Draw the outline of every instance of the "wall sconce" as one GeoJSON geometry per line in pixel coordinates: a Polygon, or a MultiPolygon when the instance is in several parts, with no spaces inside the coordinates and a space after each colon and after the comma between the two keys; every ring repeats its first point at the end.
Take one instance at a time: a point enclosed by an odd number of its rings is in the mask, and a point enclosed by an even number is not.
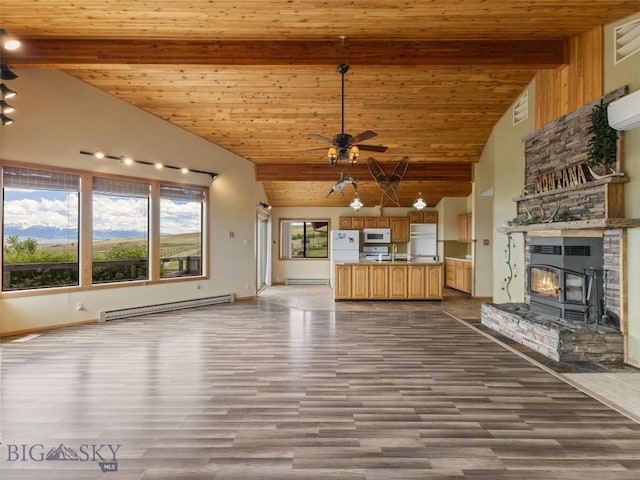
{"type": "Polygon", "coordinates": [[[350,202],[350,207],[352,208],[356,211],[363,207],[363,203],[360,200],[357,192],[356,192],[355,196],[351,203],[350,202]]]}
{"type": "Polygon", "coordinates": [[[427,205],[423,198],[422,197],[420,191],[418,195],[418,196],[414,202],[413,204],[413,208],[420,210],[424,209],[427,205]]]}
{"type": "Polygon", "coordinates": [[[140,160],[135,160],[128,156],[120,156],[108,155],[101,151],[92,152],[81,150],[80,154],[92,156],[98,159],[103,159],[105,158],[119,161],[126,165],[140,164],[153,166],[157,169],[162,169],[166,168],[168,169],[179,170],[184,174],[191,172],[196,173],[209,175],[213,181],[218,175],[218,173],[193,169],[189,169],[185,167],[179,167],[170,165],[166,165],[158,162],[151,162],[140,160]]]}

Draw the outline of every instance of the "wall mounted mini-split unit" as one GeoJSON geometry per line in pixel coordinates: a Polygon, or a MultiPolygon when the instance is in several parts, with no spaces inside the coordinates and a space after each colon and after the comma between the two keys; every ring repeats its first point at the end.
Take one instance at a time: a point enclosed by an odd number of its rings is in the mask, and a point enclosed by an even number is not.
{"type": "Polygon", "coordinates": [[[611,102],[608,106],[608,120],[611,127],[617,130],[630,130],[640,126],[640,90],[627,95],[611,102]]]}

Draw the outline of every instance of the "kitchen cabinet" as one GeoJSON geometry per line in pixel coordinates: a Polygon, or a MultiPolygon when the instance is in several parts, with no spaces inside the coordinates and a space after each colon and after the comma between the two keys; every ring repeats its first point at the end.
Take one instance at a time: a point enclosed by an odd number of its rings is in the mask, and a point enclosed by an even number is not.
{"type": "Polygon", "coordinates": [[[369,280],[370,284],[369,293],[370,293],[369,298],[376,299],[385,299],[388,295],[388,266],[383,264],[369,265],[369,280]]]}
{"type": "Polygon", "coordinates": [[[407,265],[402,265],[392,264],[388,266],[388,273],[389,293],[388,298],[393,299],[407,299],[407,265]]]}
{"type": "Polygon", "coordinates": [[[455,273],[456,275],[455,266],[455,260],[447,258],[445,261],[446,281],[445,283],[447,287],[456,288],[455,279],[455,273]]]}
{"type": "Polygon", "coordinates": [[[443,269],[441,264],[439,265],[432,265],[426,266],[425,283],[425,298],[430,299],[441,299],[443,295],[443,285],[442,276],[443,269]]]}
{"type": "Polygon", "coordinates": [[[377,263],[359,262],[355,263],[336,264],[334,279],[334,296],[335,300],[358,299],[383,300],[442,300],[442,294],[443,264],[410,263],[402,262],[383,262],[377,263]]]}
{"type": "Polygon", "coordinates": [[[463,243],[469,243],[473,240],[471,239],[472,233],[472,220],[471,213],[465,213],[457,216],[457,241],[463,243]]]}
{"type": "Polygon", "coordinates": [[[364,228],[389,228],[390,224],[390,217],[383,217],[364,217],[364,228]]]}
{"type": "Polygon", "coordinates": [[[340,218],[339,216],[339,229],[343,230],[347,230],[352,229],[352,217],[345,217],[341,216],[340,218]]]}
{"type": "Polygon", "coordinates": [[[425,274],[426,272],[425,265],[409,265],[408,268],[408,298],[412,299],[419,298],[423,298],[425,290],[425,274]]]}
{"type": "Polygon", "coordinates": [[[472,293],[472,285],[473,277],[472,262],[464,262],[463,285],[463,291],[468,293],[472,293]]]}
{"type": "Polygon", "coordinates": [[[334,299],[349,299],[352,297],[351,280],[351,265],[339,264],[335,265],[334,284],[334,299]]]}
{"type": "Polygon", "coordinates": [[[472,292],[473,267],[471,261],[460,259],[448,258],[445,259],[446,279],[445,283],[447,287],[453,288],[463,292],[471,294],[472,292]]]}
{"type": "Polygon", "coordinates": [[[442,299],[442,265],[420,265],[412,264],[408,266],[408,299],[442,299]]]}
{"type": "Polygon", "coordinates": [[[352,217],[351,222],[352,222],[352,226],[351,228],[355,230],[361,230],[365,228],[365,217],[352,217]]]}
{"type": "Polygon", "coordinates": [[[372,216],[339,216],[339,229],[348,229],[361,230],[365,228],[390,228],[390,217],[372,216]]]}
{"type": "Polygon", "coordinates": [[[369,264],[352,264],[351,269],[351,292],[352,294],[351,298],[356,299],[364,299],[369,298],[369,264]]]}
{"type": "Polygon", "coordinates": [[[351,229],[354,230],[362,230],[365,226],[365,219],[368,217],[354,217],[341,216],[339,219],[339,228],[347,230],[351,229]]]}
{"type": "Polygon", "coordinates": [[[390,217],[391,241],[393,243],[405,243],[409,241],[409,221],[408,217],[390,217]]]}
{"type": "Polygon", "coordinates": [[[438,223],[438,211],[412,211],[408,213],[409,223],[438,223]]]}
{"type": "Polygon", "coordinates": [[[464,291],[464,263],[460,261],[456,261],[455,264],[455,287],[457,290],[464,291]]]}

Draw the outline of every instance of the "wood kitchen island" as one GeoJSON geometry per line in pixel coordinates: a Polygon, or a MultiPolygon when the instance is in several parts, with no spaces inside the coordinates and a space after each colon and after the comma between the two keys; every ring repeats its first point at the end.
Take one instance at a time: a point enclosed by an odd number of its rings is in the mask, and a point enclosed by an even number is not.
{"type": "Polygon", "coordinates": [[[340,262],[335,264],[334,287],[334,300],[442,300],[443,286],[443,264],[406,261],[387,261],[377,262],[368,261],[364,262],[340,262]]]}

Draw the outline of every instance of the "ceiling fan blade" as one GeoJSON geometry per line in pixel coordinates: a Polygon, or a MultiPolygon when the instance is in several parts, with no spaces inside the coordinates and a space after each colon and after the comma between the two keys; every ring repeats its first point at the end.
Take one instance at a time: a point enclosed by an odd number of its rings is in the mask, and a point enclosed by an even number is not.
{"type": "Polygon", "coordinates": [[[309,137],[324,141],[333,144],[334,142],[332,141],[334,140],[329,138],[318,134],[311,133],[307,135],[309,136],[309,137]]]}
{"type": "Polygon", "coordinates": [[[375,131],[367,130],[352,138],[353,145],[360,142],[365,141],[378,135],[375,131]]]}
{"type": "Polygon", "coordinates": [[[357,145],[358,149],[364,151],[385,152],[388,148],[387,146],[381,145],[357,145]]]}
{"type": "Polygon", "coordinates": [[[316,148],[301,150],[300,153],[312,152],[319,151],[324,151],[326,152],[328,147],[318,147],[316,148]]]}

